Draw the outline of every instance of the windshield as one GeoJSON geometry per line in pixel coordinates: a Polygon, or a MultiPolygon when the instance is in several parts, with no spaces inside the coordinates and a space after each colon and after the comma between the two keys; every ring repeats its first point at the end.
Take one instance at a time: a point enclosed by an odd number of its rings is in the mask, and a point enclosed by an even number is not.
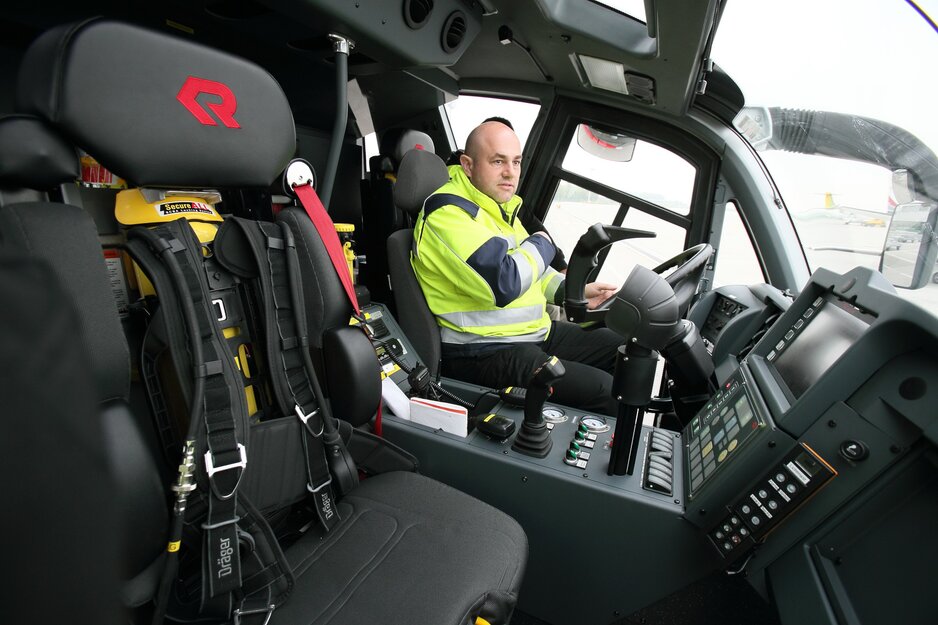
{"type": "MultiPolygon", "coordinates": [[[[933,80],[938,52],[938,33],[928,15],[935,17],[938,0],[918,3],[924,16],[911,3],[898,0],[791,0],[767,22],[762,3],[728,2],[712,49],[712,58],[736,81],[745,95],[746,105],[735,124],[759,152],[790,213],[812,270],[822,266],[842,273],[858,265],[878,269],[891,216],[897,204],[917,202],[927,207],[938,204],[938,120],[935,104],[938,93],[933,80]],[[917,182],[918,194],[903,193],[902,186],[912,176],[917,182]]],[[[920,290],[897,289],[899,294],[938,314],[938,268],[928,268],[931,282],[920,290]]]]}

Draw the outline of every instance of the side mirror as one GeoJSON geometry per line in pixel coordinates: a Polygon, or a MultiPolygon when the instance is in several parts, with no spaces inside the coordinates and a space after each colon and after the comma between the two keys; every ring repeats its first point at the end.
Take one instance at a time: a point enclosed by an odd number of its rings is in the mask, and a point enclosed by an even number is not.
{"type": "Polygon", "coordinates": [[[579,124],[577,132],[577,140],[578,146],[588,153],[605,160],[615,162],[627,162],[632,159],[636,143],[636,138],[612,131],[602,130],[587,124],[579,124]]]}
{"type": "Polygon", "coordinates": [[[938,256],[938,236],[936,236],[936,224],[938,224],[938,210],[935,206],[916,201],[898,205],[893,213],[886,236],[880,263],[880,271],[895,286],[900,288],[917,289],[924,287],[930,280],[938,280],[938,268],[935,261],[938,256]]]}

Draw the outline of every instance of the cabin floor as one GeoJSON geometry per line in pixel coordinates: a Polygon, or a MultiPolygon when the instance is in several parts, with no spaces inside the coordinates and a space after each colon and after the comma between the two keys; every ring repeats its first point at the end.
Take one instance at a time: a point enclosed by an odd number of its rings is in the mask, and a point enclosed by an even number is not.
{"type": "MultiPolygon", "coordinates": [[[[781,625],[776,610],[758,594],[744,578],[716,573],[692,584],[678,592],[613,623],[613,625],[737,625],[781,625]]],[[[509,625],[563,625],[550,623],[516,610],[509,625]]]]}

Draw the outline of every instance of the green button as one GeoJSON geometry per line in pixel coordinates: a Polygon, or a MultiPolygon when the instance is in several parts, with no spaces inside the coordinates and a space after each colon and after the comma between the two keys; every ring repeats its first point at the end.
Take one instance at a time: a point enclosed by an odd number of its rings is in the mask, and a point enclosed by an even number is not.
{"type": "Polygon", "coordinates": [[[571,441],[570,446],[569,444],[569,449],[577,454],[580,450],[580,445],[575,441],[571,441]]]}
{"type": "Polygon", "coordinates": [[[578,430],[575,434],[573,439],[577,442],[581,442],[585,440],[586,438],[585,433],[578,430]]]}
{"type": "Polygon", "coordinates": [[[575,460],[578,456],[577,452],[572,449],[568,449],[566,452],[566,457],[571,460],[575,460]]]}

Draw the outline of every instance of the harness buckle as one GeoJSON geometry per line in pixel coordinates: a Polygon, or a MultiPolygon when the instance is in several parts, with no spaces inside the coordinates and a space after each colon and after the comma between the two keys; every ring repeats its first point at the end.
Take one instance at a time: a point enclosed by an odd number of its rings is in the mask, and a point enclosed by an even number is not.
{"type": "Polygon", "coordinates": [[[295,412],[298,417],[306,429],[313,437],[318,438],[322,436],[324,429],[324,423],[321,423],[320,431],[316,433],[312,430],[308,423],[309,419],[319,413],[320,409],[318,408],[307,414],[303,412],[303,410],[299,405],[295,405],[295,412]]]}
{"type": "Polygon", "coordinates": [[[234,495],[238,487],[243,476],[243,470],[246,466],[247,462],[247,455],[245,446],[239,443],[237,447],[240,455],[240,460],[229,464],[215,467],[212,450],[205,451],[204,460],[207,474],[213,491],[218,498],[223,500],[228,499],[234,495]],[[225,495],[219,493],[212,478],[215,474],[232,469],[241,469],[242,471],[233,487],[229,493],[225,495]]]}
{"type": "Polygon", "coordinates": [[[263,625],[268,625],[273,612],[276,608],[276,604],[270,604],[265,607],[253,609],[244,609],[236,608],[233,612],[233,625],[241,625],[243,616],[247,616],[267,613],[262,624],[263,625]]]}

